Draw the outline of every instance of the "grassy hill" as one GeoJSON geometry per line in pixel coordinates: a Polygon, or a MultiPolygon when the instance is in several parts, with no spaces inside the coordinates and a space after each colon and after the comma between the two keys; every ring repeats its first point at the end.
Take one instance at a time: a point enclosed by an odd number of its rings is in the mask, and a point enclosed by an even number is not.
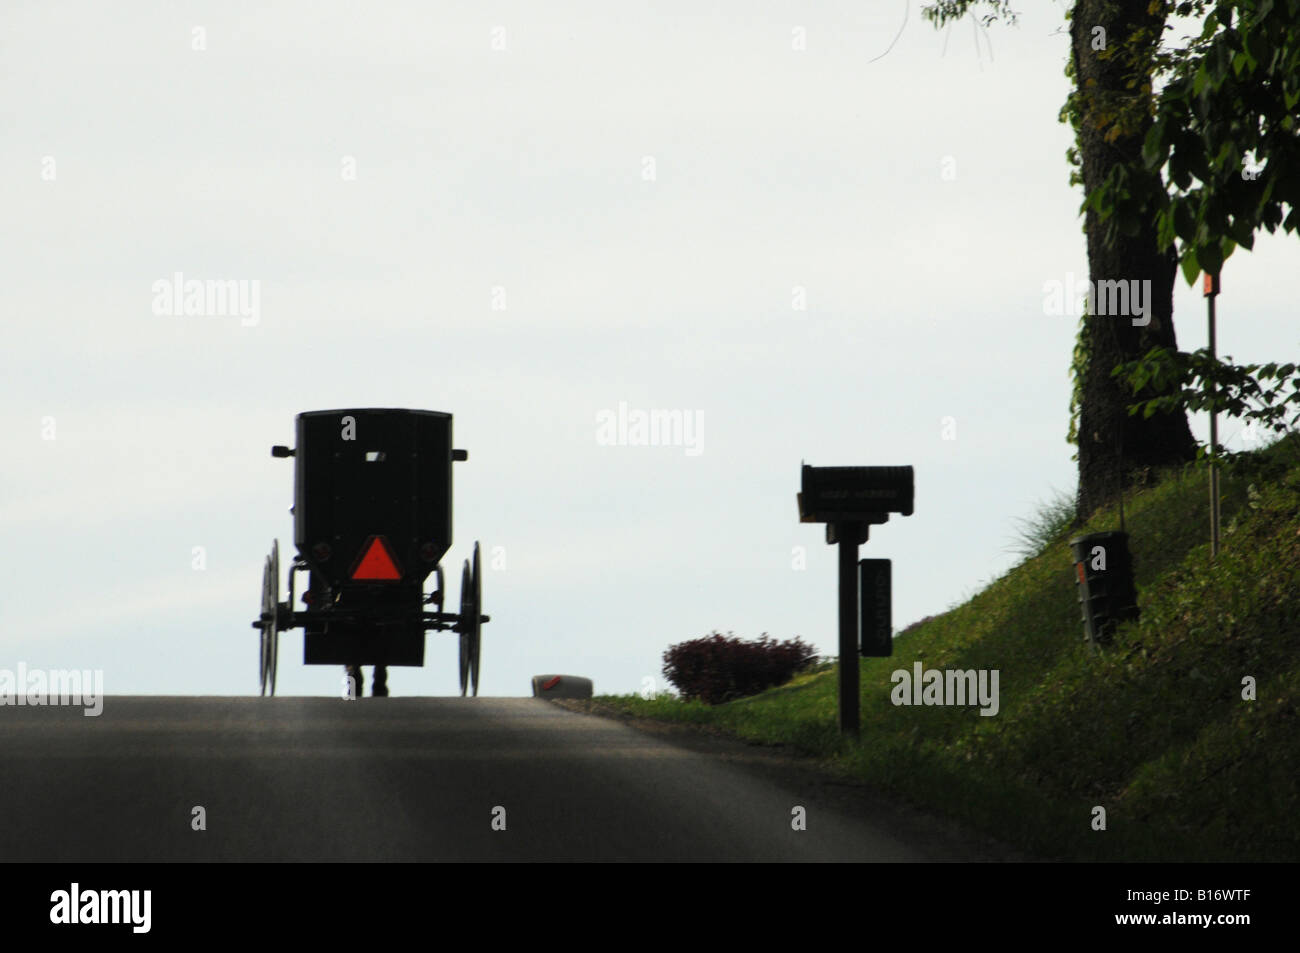
{"type": "Polygon", "coordinates": [[[1141,610],[1140,621],[1122,626],[1111,645],[1096,651],[1084,640],[1068,538],[1119,526],[1115,510],[1100,511],[1086,528],[1064,532],[968,602],[895,638],[893,658],[861,660],[862,742],[842,742],[836,724],[836,672],[829,666],[757,696],[713,707],[674,698],[604,697],[600,702],[629,714],[706,725],[752,742],[789,745],[911,802],[955,818],[1041,857],[1083,860],[1300,860],[1300,477],[1300,440],[1288,439],[1255,455],[1256,472],[1221,477],[1224,536],[1218,561],[1209,563],[1206,473],[1194,468],[1161,475],[1126,499],[1126,516],[1141,610]],[[926,669],[998,669],[1001,707],[996,716],[980,716],[978,707],[894,706],[890,674],[920,660],[926,669]],[[1095,807],[1105,808],[1106,830],[1093,830],[1095,807]],[[1242,699],[1247,675],[1256,682],[1256,700],[1242,699]]]}

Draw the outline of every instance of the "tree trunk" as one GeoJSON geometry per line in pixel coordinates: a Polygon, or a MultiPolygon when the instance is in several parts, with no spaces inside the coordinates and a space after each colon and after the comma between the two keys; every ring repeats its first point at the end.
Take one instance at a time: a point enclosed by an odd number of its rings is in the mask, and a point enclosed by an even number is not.
{"type": "MultiPolygon", "coordinates": [[[[1156,345],[1177,348],[1172,313],[1177,263],[1173,248],[1159,253],[1153,226],[1131,236],[1119,235],[1111,247],[1104,242],[1105,227],[1091,209],[1085,219],[1090,276],[1094,290],[1101,281],[1150,283],[1145,326],[1135,325],[1132,315],[1100,314],[1102,295],[1095,294],[1097,313],[1084,316],[1084,339],[1089,354],[1082,382],[1078,431],[1078,517],[1081,522],[1130,484],[1133,469],[1182,463],[1195,458],[1195,446],[1184,412],[1157,414],[1148,419],[1127,414],[1127,406],[1137,399],[1109,375],[1117,364],[1138,358],[1156,345]]],[[[1092,194],[1116,165],[1125,165],[1133,176],[1147,175],[1141,163],[1142,144],[1150,123],[1150,73],[1145,54],[1135,49],[1135,36],[1158,37],[1164,21],[1163,12],[1147,13],[1151,0],[1079,0],[1074,5],[1071,26],[1072,51],[1078,100],[1077,142],[1085,193],[1092,194]],[[1104,28],[1108,52],[1094,50],[1098,26],[1104,28]]]]}

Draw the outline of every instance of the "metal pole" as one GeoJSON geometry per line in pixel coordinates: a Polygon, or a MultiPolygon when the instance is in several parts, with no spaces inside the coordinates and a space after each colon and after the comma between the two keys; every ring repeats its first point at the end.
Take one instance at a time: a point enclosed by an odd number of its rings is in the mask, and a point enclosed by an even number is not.
{"type": "Polygon", "coordinates": [[[840,523],[835,526],[839,555],[839,697],[841,733],[856,740],[860,734],[858,627],[858,577],[857,570],[859,527],[853,523],[840,523]]]}
{"type": "MultiPolygon", "coordinates": [[[[1220,533],[1219,476],[1217,466],[1212,460],[1209,471],[1211,549],[1212,559],[1217,557],[1219,551],[1220,533]]],[[[1212,363],[1217,361],[1216,330],[1216,296],[1219,290],[1219,275],[1211,276],[1207,274],[1205,280],[1206,296],[1208,300],[1208,328],[1209,350],[1212,363]]],[[[1217,411],[1212,404],[1210,414],[1210,442],[1212,453],[1218,446],[1217,411]]],[[[1216,396],[1215,386],[1212,380],[1210,386],[1211,402],[1216,396]]]]}

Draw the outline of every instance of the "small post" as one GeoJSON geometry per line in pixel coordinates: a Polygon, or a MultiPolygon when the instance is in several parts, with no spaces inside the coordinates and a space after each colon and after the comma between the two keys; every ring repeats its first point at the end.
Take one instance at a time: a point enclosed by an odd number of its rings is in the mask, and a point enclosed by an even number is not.
{"type": "MultiPolygon", "coordinates": [[[[1220,532],[1220,501],[1218,468],[1212,459],[1209,470],[1210,517],[1211,543],[1211,559],[1216,558],[1219,552],[1220,532]]],[[[1204,275],[1204,295],[1207,299],[1208,311],[1208,341],[1211,360],[1217,363],[1216,330],[1216,296],[1220,292],[1219,273],[1204,275]]],[[[1218,444],[1217,411],[1212,403],[1210,414],[1210,435],[1211,453],[1215,452],[1218,444]]],[[[1212,402],[1216,397],[1216,389],[1212,379],[1210,385],[1210,397],[1212,402]]]]}
{"type": "Polygon", "coordinates": [[[840,728],[843,735],[856,739],[860,737],[859,659],[859,619],[857,565],[860,533],[864,527],[850,521],[835,524],[835,533],[838,544],[839,673],[840,728]]]}

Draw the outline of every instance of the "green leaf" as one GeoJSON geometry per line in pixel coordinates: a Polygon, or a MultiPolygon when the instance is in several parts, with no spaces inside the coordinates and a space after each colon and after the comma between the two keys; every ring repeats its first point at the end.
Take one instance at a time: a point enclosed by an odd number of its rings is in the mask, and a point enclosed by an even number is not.
{"type": "Polygon", "coordinates": [[[1204,24],[1203,31],[1200,37],[1201,40],[1209,40],[1214,34],[1218,27],[1219,21],[1217,11],[1212,11],[1207,16],[1204,24]]]}
{"type": "Polygon", "coordinates": [[[1184,277],[1190,287],[1194,285],[1201,270],[1197,257],[1195,248],[1189,246],[1183,254],[1181,261],[1181,265],[1184,277]]]}
{"type": "Polygon", "coordinates": [[[1157,213],[1155,221],[1157,234],[1157,243],[1161,250],[1174,244],[1175,238],[1173,215],[1167,210],[1163,210],[1157,213]]]}
{"type": "MultiPolygon", "coordinates": [[[[1234,155],[1235,151],[1235,145],[1230,139],[1223,144],[1214,160],[1213,165],[1216,169],[1223,168],[1234,155]]],[[[1237,166],[1239,162],[1233,162],[1232,165],[1237,166]]]]}
{"type": "Polygon", "coordinates": [[[1165,157],[1167,156],[1169,147],[1163,138],[1164,126],[1162,122],[1156,121],[1148,132],[1144,140],[1143,151],[1143,159],[1149,169],[1155,169],[1162,165],[1165,157]]]}
{"type": "MultiPolygon", "coordinates": [[[[1229,69],[1227,45],[1217,44],[1212,47],[1209,59],[1212,60],[1212,70],[1215,88],[1221,86],[1229,69]]],[[[1194,93],[1199,96],[1199,90],[1194,93]]]]}
{"type": "Polygon", "coordinates": [[[1254,231],[1249,222],[1239,216],[1235,216],[1227,229],[1231,237],[1224,240],[1223,257],[1225,261],[1229,258],[1237,245],[1250,249],[1253,245],[1254,231]]]}

